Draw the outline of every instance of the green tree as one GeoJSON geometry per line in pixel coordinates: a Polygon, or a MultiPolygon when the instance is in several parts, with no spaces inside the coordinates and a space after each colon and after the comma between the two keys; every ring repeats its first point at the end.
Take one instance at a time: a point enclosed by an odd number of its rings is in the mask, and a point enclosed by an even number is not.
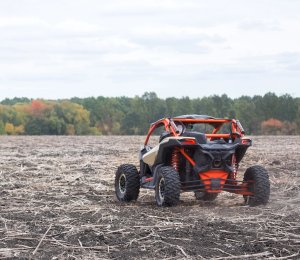
{"type": "Polygon", "coordinates": [[[295,120],[296,118],[298,107],[298,105],[296,99],[293,99],[291,95],[286,94],[281,96],[278,99],[278,112],[277,110],[278,119],[283,120],[289,121],[291,122],[295,120]]]}
{"type": "Polygon", "coordinates": [[[260,129],[260,124],[261,122],[257,120],[255,114],[256,108],[254,103],[251,97],[247,96],[242,96],[234,101],[234,104],[233,109],[236,113],[235,117],[240,120],[247,134],[248,133],[259,133],[261,128],[260,129]]]}
{"type": "MultiPolygon", "coordinates": [[[[107,97],[73,98],[70,100],[35,100],[24,98],[5,99],[0,104],[0,133],[19,134],[47,134],[51,135],[72,134],[145,134],[149,128],[149,124],[163,117],[174,116],[185,114],[205,114],[217,117],[235,117],[241,121],[248,134],[259,134],[261,129],[262,122],[266,122],[271,118],[282,121],[286,128],[279,133],[288,134],[294,134],[297,130],[300,134],[300,98],[294,98],[288,94],[279,96],[273,93],[268,93],[263,96],[256,96],[252,97],[244,96],[235,99],[231,99],[226,95],[219,96],[215,95],[206,97],[191,99],[189,97],[160,99],[154,92],[146,92],[141,96],[135,96],[134,98],[124,97],[119,97],[115,98],[107,97]]],[[[264,127],[268,127],[268,124],[264,123],[264,127]]]]}
{"type": "Polygon", "coordinates": [[[5,130],[5,126],[2,120],[0,120],[0,135],[2,135],[6,133],[5,130]]]}
{"type": "Polygon", "coordinates": [[[69,124],[74,126],[75,130],[75,134],[80,135],[89,134],[90,125],[90,121],[89,117],[90,113],[81,105],[73,103],[69,101],[61,101],[61,102],[55,105],[54,108],[55,112],[58,117],[62,119],[63,120],[57,120],[55,121],[56,125],[56,127],[58,127],[57,122],[59,125],[59,129],[64,129],[65,126],[69,124]]]}

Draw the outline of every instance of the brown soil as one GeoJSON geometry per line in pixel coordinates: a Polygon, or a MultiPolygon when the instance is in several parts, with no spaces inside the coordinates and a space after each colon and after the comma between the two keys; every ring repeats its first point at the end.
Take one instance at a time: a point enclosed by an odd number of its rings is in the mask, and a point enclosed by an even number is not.
{"type": "Polygon", "coordinates": [[[203,203],[196,201],[191,193],[182,193],[180,206],[170,208],[160,208],[155,205],[153,191],[142,190],[138,202],[123,205],[115,200],[113,183],[115,170],[122,163],[138,163],[137,154],[144,137],[1,137],[0,184],[0,259],[150,259],[246,259],[300,259],[300,224],[299,220],[300,206],[300,136],[296,137],[254,137],[254,146],[250,148],[242,163],[240,171],[241,177],[247,167],[257,164],[265,166],[269,172],[271,184],[271,197],[268,206],[252,207],[244,206],[242,196],[222,192],[214,203],[203,203]]]}

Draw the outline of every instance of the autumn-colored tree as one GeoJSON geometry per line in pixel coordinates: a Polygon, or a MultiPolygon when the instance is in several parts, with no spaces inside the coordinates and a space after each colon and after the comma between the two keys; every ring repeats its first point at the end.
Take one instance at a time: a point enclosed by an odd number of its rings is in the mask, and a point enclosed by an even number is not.
{"type": "Polygon", "coordinates": [[[300,98],[295,98],[289,95],[278,96],[273,93],[268,93],[263,96],[243,96],[239,98],[232,99],[226,95],[192,98],[188,97],[160,99],[154,92],[146,92],[142,96],[128,97],[109,97],[73,98],[69,100],[62,100],[52,101],[40,99],[36,100],[25,98],[6,99],[0,102],[0,134],[57,135],[74,134],[78,135],[93,134],[135,134],[142,135],[146,133],[151,122],[163,117],[174,116],[182,114],[205,114],[217,117],[234,117],[240,120],[245,129],[247,134],[300,134],[300,98]]]}
{"type": "Polygon", "coordinates": [[[25,130],[24,126],[22,125],[18,125],[20,126],[16,126],[14,129],[14,133],[17,135],[21,135],[24,134],[25,130]]]}
{"type": "Polygon", "coordinates": [[[30,109],[31,114],[35,116],[41,116],[45,110],[50,108],[50,106],[44,102],[40,100],[32,100],[31,104],[29,109],[30,109]]]}
{"type": "Polygon", "coordinates": [[[271,118],[267,120],[262,122],[261,125],[261,133],[267,135],[278,135],[282,133],[283,132],[284,124],[283,122],[277,119],[271,118]]]}
{"type": "Polygon", "coordinates": [[[297,126],[296,122],[294,122],[284,121],[284,127],[282,131],[282,134],[285,135],[296,135],[298,130],[298,126],[297,126]]]}
{"type": "Polygon", "coordinates": [[[75,135],[76,133],[74,125],[70,124],[67,124],[66,131],[66,135],[75,135]]]}
{"type": "Polygon", "coordinates": [[[55,109],[57,116],[61,117],[67,125],[73,125],[73,126],[75,130],[74,134],[80,135],[89,134],[90,122],[90,117],[89,119],[90,114],[83,106],[67,101],[63,101],[62,103],[56,104],[55,109]]]}
{"type": "Polygon", "coordinates": [[[7,135],[13,135],[15,133],[15,129],[14,125],[10,123],[6,123],[5,126],[5,131],[7,135]]]}

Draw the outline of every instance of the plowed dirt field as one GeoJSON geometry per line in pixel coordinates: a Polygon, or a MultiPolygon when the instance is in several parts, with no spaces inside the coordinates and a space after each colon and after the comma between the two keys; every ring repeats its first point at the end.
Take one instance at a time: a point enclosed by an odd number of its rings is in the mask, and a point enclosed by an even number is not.
{"type": "Polygon", "coordinates": [[[0,143],[0,259],[192,259],[300,259],[300,137],[253,137],[254,145],[249,150],[241,164],[240,173],[241,178],[247,167],[258,164],[266,167],[269,172],[271,184],[271,192],[270,203],[266,206],[254,207],[244,206],[242,196],[222,192],[213,204],[196,201],[191,193],[182,193],[180,205],[172,208],[160,208],[156,206],[153,191],[142,190],[138,202],[123,205],[114,199],[114,173],[119,165],[123,163],[138,164],[137,153],[145,137],[124,137],[112,136],[90,137],[7,137],[1,136],[0,143]]]}

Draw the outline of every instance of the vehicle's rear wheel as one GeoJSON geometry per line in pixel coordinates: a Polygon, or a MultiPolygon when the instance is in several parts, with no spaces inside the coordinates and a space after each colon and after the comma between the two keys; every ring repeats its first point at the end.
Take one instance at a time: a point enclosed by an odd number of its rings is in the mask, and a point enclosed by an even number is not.
{"type": "Polygon", "coordinates": [[[244,177],[244,181],[252,181],[248,184],[249,186],[249,191],[253,192],[253,195],[245,196],[244,195],[245,204],[252,206],[255,206],[267,204],[269,200],[270,190],[270,185],[268,173],[265,168],[264,168],[260,166],[253,166],[249,168],[245,171],[244,177]]]}
{"type": "Polygon", "coordinates": [[[177,171],[173,168],[168,166],[164,166],[159,169],[158,174],[158,178],[155,189],[155,196],[156,202],[158,206],[174,206],[178,204],[180,197],[180,189],[181,185],[179,175],[177,171]]]}
{"type": "Polygon", "coordinates": [[[128,202],[133,200],[137,200],[139,194],[140,186],[140,178],[137,170],[135,166],[130,164],[122,164],[117,170],[115,176],[115,190],[116,196],[119,201],[128,202]]]}
{"type": "Polygon", "coordinates": [[[205,192],[195,191],[195,197],[197,200],[208,201],[214,201],[217,197],[219,193],[211,193],[205,192]]]}

